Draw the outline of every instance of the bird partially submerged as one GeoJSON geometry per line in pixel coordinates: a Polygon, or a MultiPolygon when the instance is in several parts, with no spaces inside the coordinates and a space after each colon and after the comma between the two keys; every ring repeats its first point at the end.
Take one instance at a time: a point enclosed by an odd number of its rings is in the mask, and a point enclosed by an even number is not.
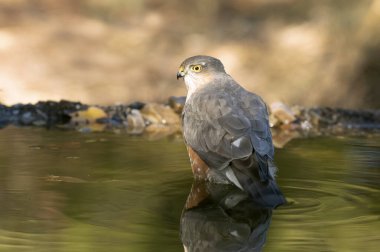
{"type": "Polygon", "coordinates": [[[275,181],[276,168],[273,162],[274,156],[274,151],[268,119],[267,107],[264,102],[259,96],[244,89],[224,71],[224,67],[220,60],[209,56],[195,56],[187,59],[181,64],[177,73],[177,79],[184,78],[188,93],[182,116],[183,133],[189,154],[193,172],[196,179],[203,179],[219,183],[232,183],[252,196],[258,205],[266,207],[276,207],[287,202],[275,181]]]}

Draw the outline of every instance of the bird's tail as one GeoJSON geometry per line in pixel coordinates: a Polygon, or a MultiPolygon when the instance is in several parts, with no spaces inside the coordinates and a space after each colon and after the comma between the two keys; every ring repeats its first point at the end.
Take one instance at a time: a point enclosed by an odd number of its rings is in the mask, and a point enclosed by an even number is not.
{"type": "Polygon", "coordinates": [[[252,200],[258,204],[258,206],[270,208],[275,208],[286,203],[286,199],[281,191],[274,178],[270,176],[267,180],[263,181],[261,180],[259,175],[254,173],[258,170],[254,168],[252,173],[252,166],[249,173],[246,166],[245,169],[241,169],[241,163],[233,162],[231,166],[232,170],[233,171],[243,190],[247,192],[251,196],[252,200]]]}

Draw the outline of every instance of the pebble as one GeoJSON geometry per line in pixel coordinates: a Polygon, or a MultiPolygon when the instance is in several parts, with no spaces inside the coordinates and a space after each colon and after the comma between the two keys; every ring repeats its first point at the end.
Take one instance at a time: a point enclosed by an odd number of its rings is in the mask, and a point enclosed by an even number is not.
{"type": "Polygon", "coordinates": [[[271,113],[273,117],[277,119],[276,123],[273,125],[280,124],[288,124],[296,120],[296,118],[293,112],[288,106],[281,102],[275,102],[270,105],[270,107],[271,113]]]}
{"type": "Polygon", "coordinates": [[[179,125],[180,123],[180,118],[169,106],[161,105],[163,104],[149,103],[151,104],[147,104],[140,110],[143,117],[146,120],[150,123],[154,124],[175,125],[179,125]]]}
{"type": "Polygon", "coordinates": [[[139,110],[135,109],[132,109],[128,115],[127,118],[127,132],[130,134],[141,134],[144,132],[145,128],[145,124],[144,119],[141,114],[139,110]]]}

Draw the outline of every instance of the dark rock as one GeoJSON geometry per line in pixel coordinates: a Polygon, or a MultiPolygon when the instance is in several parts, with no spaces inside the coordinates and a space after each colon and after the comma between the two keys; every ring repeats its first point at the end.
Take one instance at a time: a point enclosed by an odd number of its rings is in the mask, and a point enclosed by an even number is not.
{"type": "Polygon", "coordinates": [[[112,122],[112,125],[117,127],[122,126],[123,126],[123,124],[127,122],[128,113],[132,110],[131,109],[128,105],[118,105],[114,106],[109,106],[103,107],[104,111],[106,112],[108,116],[107,120],[109,120],[109,122],[112,122]]]}
{"type": "Polygon", "coordinates": [[[33,123],[32,122],[35,120],[35,116],[31,113],[33,112],[28,111],[26,112],[21,115],[20,122],[25,125],[29,125],[33,123]]]}
{"type": "Polygon", "coordinates": [[[374,110],[355,110],[341,109],[339,108],[335,109],[327,107],[322,107],[320,108],[307,108],[301,109],[298,116],[301,122],[303,121],[307,121],[314,127],[320,128],[327,127],[337,126],[337,125],[349,127],[363,127],[367,128],[370,127],[380,128],[380,111],[374,110]]]}
{"type": "Polygon", "coordinates": [[[47,125],[64,124],[68,123],[71,119],[71,118],[70,114],[76,111],[79,111],[84,110],[88,108],[88,105],[83,105],[82,103],[78,102],[72,102],[64,100],[59,101],[61,102],[48,101],[44,102],[38,102],[35,106],[38,112],[39,111],[40,111],[46,115],[46,117],[47,125]]]}
{"type": "Polygon", "coordinates": [[[8,106],[6,106],[2,104],[0,104],[0,128],[2,128],[6,126],[11,123],[12,113],[8,106]]]}
{"type": "Polygon", "coordinates": [[[136,101],[132,103],[127,106],[131,109],[135,109],[139,110],[143,108],[145,105],[145,103],[137,101],[136,101]]]}

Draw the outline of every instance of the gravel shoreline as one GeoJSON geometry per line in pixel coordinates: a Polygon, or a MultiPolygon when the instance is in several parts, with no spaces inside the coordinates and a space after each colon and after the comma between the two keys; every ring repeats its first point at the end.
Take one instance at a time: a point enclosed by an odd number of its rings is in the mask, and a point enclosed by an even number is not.
{"type": "MultiPolygon", "coordinates": [[[[136,102],[129,104],[106,106],[98,106],[63,100],[57,102],[53,101],[42,101],[35,104],[17,104],[10,106],[0,105],[0,129],[11,125],[20,126],[33,126],[51,128],[57,128],[87,132],[109,131],[120,132],[136,135],[148,134],[154,138],[158,138],[181,133],[180,115],[185,101],[185,97],[170,97],[165,104],[136,102]]],[[[280,147],[293,138],[332,135],[365,135],[378,134],[380,130],[380,110],[351,110],[338,108],[320,107],[309,108],[298,106],[291,107],[279,102],[270,105],[270,121],[275,144],[280,147]]]]}

